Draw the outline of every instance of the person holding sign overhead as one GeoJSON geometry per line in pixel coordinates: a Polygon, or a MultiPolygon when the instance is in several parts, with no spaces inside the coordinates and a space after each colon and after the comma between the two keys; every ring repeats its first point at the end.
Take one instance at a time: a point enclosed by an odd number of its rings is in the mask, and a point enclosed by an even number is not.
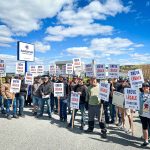
{"type": "Polygon", "coordinates": [[[148,139],[148,129],[150,126],[150,87],[148,83],[144,83],[143,82],[142,87],[143,92],[141,92],[140,97],[140,109],[139,113],[142,125],[143,132],[144,142],[141,146],[145,147],[149,144],[148,139]]]}

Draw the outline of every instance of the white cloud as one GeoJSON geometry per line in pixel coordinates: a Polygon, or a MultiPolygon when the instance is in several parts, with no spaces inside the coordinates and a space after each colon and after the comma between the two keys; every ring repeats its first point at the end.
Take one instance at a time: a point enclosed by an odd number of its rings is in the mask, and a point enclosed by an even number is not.
{"type": "Polygon", "coordinates": [[[75,26],[73,25],[81,25],[88,24],[94,22],[94,19],[98,19],[103,20],[107,18],[107,16],[115,16],[117,13],[128,12],[130,8],[128,7],[124,7],[120,0],[107,0],[106,3],[101,3],[100,1],[96,0],[93,1],[83,8],[75,9],[74,10],[73,5],[66,7],[63,11],[59,13],[58,18],[62,24],[67,24],[75,26]]]}
{"type": "Polygon", "coordinates": [[[129,39],[117,37],[115,38],[97,38],[92,40],[90,46],[88,47],[76,47],[68,48],[66,51],[71,54],[75,56],[84,57],[88,57],[88,58],[92,57],[97,58],[104,58],[111,55],[117,55],[126,54],[130,52],[134,51],[135,47],[137,48],[141,46],[145,46],[142,44],[136,44],[129,40],[129,39]]]}
{"type": "Polygon", "coordinates": [[[7,26],[3,25],[0,25],[0,46],[3,47],[9,47],[10,45],[9,44],[15,41],[12,37],[12,33],[7,26]]]}
{"type": "Polygon", "coordinates": [[[133,53],[135,54],[130,54],[130,57],[134,60],[141,61],[145,61],[143,62],[149,63],[150,57],[150,53],[145,53],[141,54],[137,53],[133,53]]]}
{"type": "Polygon", "coordinates": [[[95,0],[93,1],[92,1],[86,6],[82,8],[78,8],[76,7],[72,4],[66,6],[58,15],[58,19],[60,24],[62,24],[63,25],[52,27],[48,27],[46,33],[48,33],[48,35],[45,39],[45,40],[50,41],[60,41],[67,37],[87,36],[102,35],[111,35],[114,29],[112,26],[107,25],[103,25],[96,23],[95,24],[95,20],[104,20],[109,16],[114,16],[118,13],[127,12],[131,9],[128,7],[124,7],[120,0],[108,0],[104,3],[99,2],[101,1],[95,0]]]}
{"type": "Polygon", "coordinates": [[[94,23],[95,24],[89,24],[82,26],[72,26],[68,27],[60,26],[51,27],[47,28],[47,29],[46,33],[50,34],[45,38],[45,40],[50,41],[60,41],[64,39],[66,37],[72,37],[83,36],[100,35],[110,35],[112,33],[113,29],[113,27],[111,26],[105,26],[94,23]]]}
{"type": "Polygon", "coordinates": [[[38,41],[37,41],[33,44],[35,44],[35,50],[39,52],[45,53],[45,52],[50,50],[51,48],[52,47],[48,44],[43,43],[38,41]]]}
{"type": "Polygon", "coordinates": [[[24,34],[28,33],[33,30],[38,30],[40,27],[41,23],[40,21],[41,19],[50,18],[56,15],[61,9],[65,4],[70,3],[73,1],[71,0],[54,0],[56,1],[50,0],[23,0],[25,1],[20,0],[16,0],[12,2],[9,1],[11,0],[3,0],[5,1],[1,1],[0,8],[0,18],[1,22],[5,23],[9,28],[11,28],[14,33],[20,34],[24,34]]]}

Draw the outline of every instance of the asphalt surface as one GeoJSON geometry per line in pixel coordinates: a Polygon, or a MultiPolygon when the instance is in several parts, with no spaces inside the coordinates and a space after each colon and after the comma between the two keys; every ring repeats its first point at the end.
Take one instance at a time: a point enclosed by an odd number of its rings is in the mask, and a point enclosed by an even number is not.
{"type": "MultiPolygon", "coordinates": [[[[79,129],[80,125],[80,116],[78,115],[75,121],[75,128],[71,129],[66,128],[67,124],[59,121],[59,115],[53,114],[51,121],[47,116],[47,114],[44,115],[44,117],[39,119],[32,116],[31,108],[25,108],[25,114],[26,114],[25,118],[21,118],[17,119],[7,120],[4,115],[0,114],[0,150],[131,150],[144,149],[140,147],[140,145],[143,141],[140,138],[142,134],[141,124],[137,114],[135,114],[134,119],[134,136],[127,134],[119,129],[114,125],[110,125],[108,128],[108,135],[107,139],[102,139],[100,135],[100,130],[97,121],[95,126],[94,133],[90,134],[85,133],[79,129]]],[[[69,122],[70,115],[68,115],[68,120],[69,122]]],[[[145,149],[150,149],[150,147],[146,147],[145,149]]]]}

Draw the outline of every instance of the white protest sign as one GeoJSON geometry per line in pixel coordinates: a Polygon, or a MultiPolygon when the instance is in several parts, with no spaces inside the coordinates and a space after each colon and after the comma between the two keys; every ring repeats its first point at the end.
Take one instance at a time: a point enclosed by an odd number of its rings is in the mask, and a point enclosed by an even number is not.
{"type": "Polygon", "coordinates": [[[80,67],[81,65],[81,59],[79,58],[74,58],[73,61],[73,65],[76,69],[76,67],[80,67]]]}
{"type": "Polygon", "coordinates": [[[110,83],[100,82],[99,91],[99,97],[100,99],[108,102],[109,101],[110,87],[110,83]]]}
{"type": "Polygon", "coordinates": [[[64,95],[64,83],[54,83],[54,97],[63,97],[64,95]]]}
{"type": "Polygon", "coordinates": [[[56,66],[56,76],[59,76],[61,74],[61,70],[59,66],[56,66]]]}
{"type": "Polygon", "coordinates": [[[29,69],[29,72],[33,74],[35,77],[37,74],[37,66],[35,65],[31,65],[29,69]]]}
{"type": "Polygon", "coordinates": [[[109,64],[108,67],[108,78],[119,78],[119,72],[120,68],[118,64],[109,64]]]}
{"type": "Polygon", "coordinates": [[[26,72],[25,79],[25,84],[32,85],[33,85],[34,79],[34,77],[32,73],[26,72]]]}
{"type": "Polygon", "coordinates": [[[56,66],[54,65],[49,65],[49,74],[51,75],[55,75],[56,73],[56,66]]]}
{"type": "Polygon", "coordinates": [[[93,75],[94,77],[93,66],[92,64],[85,64],[85,72],[87,77],[92,77],[93,75]]]}
{"type": "Polygon", "coordinates": [[[140,105],[139,98],[139,94],[138,89],[126,88],[125,87],[124,92],[125,104],[125,108],[136,109],[134,110],[139,110],[140,105]]]}
{"type": "Polygon", "coordinates": [[[105,79],[106,78],[105,65],[106,64],[96,64],[96,68],[95,66],[96,72],[96,78],[99,79],[105,79]]]}
{"type": "Polygon", "coordinates": [[[66,73],[66,65],[62,65],[62,74],[65,75],[66,73]]]}
{"type": "Polygon", "coordinates": [[[73,92],[72,90],[71,94],[71,98],[70,107],[73,109],[79,109],[80,96],[78,92],[73,92]]]}
{"type": "Polygon", "coordinates": [[[66,74],[73,74],[73,64],[72,63],[68,63],[67,65],[66,63],[66,74]]]}
{"type": "Polygon", "coordinates": [[[121,92],[114,91],[113,93],[113,97],[112,104],[114,104],[114,105],[119,107],[124,108],[124,94],[120,93],[121,92]]]}
{"type": "Polygon", "coordinates": [[[4,60],[1,60],[0,58],[0,75],[1,77],[5,76],[5,65],[4,60]]]}
{"type": "Polygon", "coordinates": [[[20,92],[21,80],[17,79],[12,79],[11,82],[10,92],[15,93],[19,93],[20,92]]]}
{"type": "Polygon", "coordinates": [[[17,57],[18,60],[29,61],[34,61],[34,51],[35,53],[34,49],[34,45],[32,44],[27,43],[23,42],[18,42],[18,59],[17,57]]]}
{"type": "Polygon", "coordinates": [[[16,62],[16,74],[19,74],[24,75],[25,73],[25,63],[23,62],[16,62]]]}
{"type": "Polygon", "coordinates": [[[141,88],[142,87],[142,83],[144,83],[144,78],[143,77],[142,70],[140,69],[135,69],[137,70],[132,70],[128,71],[128,74],[130,82],[132,88],[141,88]]]}
{"type": "Polygon", "coordinates": [[[43,75],[44,73],[44,66],[42,65],[37,65],[37,74],[39,75],[43,75]]]}

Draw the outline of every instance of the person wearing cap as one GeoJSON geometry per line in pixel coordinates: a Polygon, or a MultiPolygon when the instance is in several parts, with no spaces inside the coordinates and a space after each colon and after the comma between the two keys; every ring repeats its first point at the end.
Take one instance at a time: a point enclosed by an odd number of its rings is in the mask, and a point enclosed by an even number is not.
{"type": "Polygon", "coordinates": [[[87,92],[86,102],[87,100],[89,105],[88,108],[88,129],[84,132],[89,133],[93,132],[94,128],[94,122],[95,116],[98,117],[99,125],[100,126],[102,135],[101,134],[102,138],[106,138],[107,137],[107,133],[106,124],[101,120],[100,119],[100,110],[101,100],[99,98],[99,83],[98,85],[96,77],[92,77],[90,83],[92,84],[88,87],[87,92]]]}
{"type": "Polygon", "coordinates": [[[10,106],[12,105],[13,107],[13,116],[14,118],[18,118],[17,113],[16,115],[17,111],[16,104],[15,94],[11,92],[10,91],[11,83],[11,79],[10,77],[6,77],[6,83],[2,84],[1,91],[1,93],[4,99],[4,106],[6,107],[6,111],[7,119],[11,120],[12,117],[11,114],[10,106]]]}
{"type": "Polygon", "coordinates": [[[150,126],[150,90],[149,83],[145,82],[144,84],[143,82],[142,88],[142,92],[140,94],[140,109],[139,114],[142,125],[143,133],[144,143],[141,144],[142,147],[147,147],[145,146],[149,145],[148,138],[148,129],[150,126]]]}
{"type": "MultiPolygon", "coordinates": [[[[82,78],[78,78],[78,83],[74,88],[74,92],[78,92],[80,95],[79,109],[81,112],[81,124],[80,129],[83,130],[85,125],[85,108],[86,100],[87,88],[83,83],[83,79],[82,78]]],[[[69,122],[68,127],[71,127],[72,125],[72,116],[71,114],[70,124],[69,122]]],[[[74,119],[77,113],[78,109],[75,109],[74,117],[74,119]]]]}
{"type": "Polygon", "coordinates": [[[50,95],[52,90],[52,86],[48,76],[46,74],[43,78],[43,82],[40,87],[39,90],[40,90],[40,94],[42,97],[41,101],[40,102],[40,111],[38,115],[37,114],[37,118],[42,117],[44,112],[44,106],[46,102],[47,108],[47,112],[50,119],[51,119],[52,115],[51,117],[51,110],[50,99],[50,95]]]}
{"type": "Polygon", "coordinates": [[[32,94],[33,108],[33,115],[37,116],[35,115],[37,115],[37,110],[38,112],[39,105],[41,101],[42,95],[40,93],[40,88],[41,82],[40,81],[40,77],[35,77],[34,80],[34,82],[31,88],[32,93],[31,96],[32,94]]]}
{"type": "Polygon", "coordinates": [[[59,81],[58,79],[57,83],[63,83],[64,87],[64,96],[62,97],[56,97],[58,98],[58,102],[60,106],[59,115],[61,123],[62,122],[67,122],[67,110],[68,96],[69,92],[68,89],[68,85],[64,80],[63,76],[61,74],[59,77],[59,81]]]}

